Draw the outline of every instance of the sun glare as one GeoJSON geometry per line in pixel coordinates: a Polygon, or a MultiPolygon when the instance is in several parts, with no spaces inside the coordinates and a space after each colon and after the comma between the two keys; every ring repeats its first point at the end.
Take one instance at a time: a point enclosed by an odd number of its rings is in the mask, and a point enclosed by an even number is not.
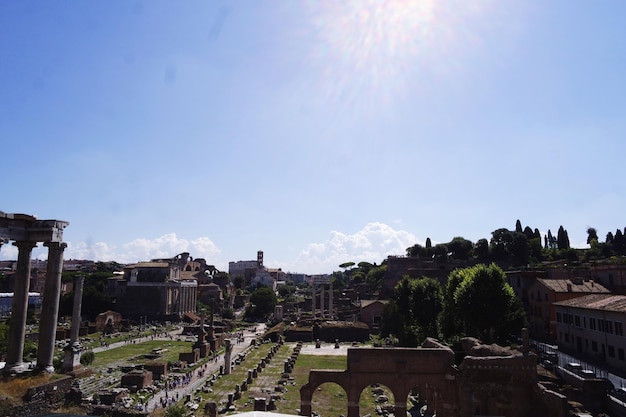
{"type": "Polygon", "coordinates": [[[474,1],[438,0],[346,0],[310,3],[310,11],[319,42],[311,58],[313,64],[321,73],[323,88],[329,98],[370,106],[374,103],[386,104],[410,87],[420,83],[419,75],[444,73],[454,60],[451,56],[460,44],[459,39],[466,36],[463,26],[467,17],[480,11],[474,1]]]}

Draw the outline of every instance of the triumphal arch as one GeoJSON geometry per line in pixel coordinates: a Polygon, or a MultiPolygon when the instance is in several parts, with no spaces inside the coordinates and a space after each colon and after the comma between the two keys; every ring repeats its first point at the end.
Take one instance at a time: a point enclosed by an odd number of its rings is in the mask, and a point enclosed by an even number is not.
{"type": "Polygon", "coordinates": [[[63,241],[63,230],[70,224],[66,221],[54,220],[38,220],[35,216],[24,214],[13,214],[0,211],[0,247],[12,241],[14,246],[18,247],[18,254],[13,297],[11,322],[9,330],[9,343],[7,348],[6,363],[4,370],[5,374],[24,372],[23,355],[31,269],[31,252],[41,241],[48,249],[48,255],[40,324],[37,360],[37,369],[47,372],[53,372],[54,343],[56,331],[63,264],[63,253],[66,245],[63,241]]]}

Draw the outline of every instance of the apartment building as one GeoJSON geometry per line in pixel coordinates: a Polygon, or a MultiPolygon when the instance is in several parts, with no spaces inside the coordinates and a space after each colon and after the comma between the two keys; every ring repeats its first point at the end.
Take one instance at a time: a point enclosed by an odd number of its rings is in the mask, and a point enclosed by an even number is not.
{"type": "Polygon", "coordinates": [[[555,303],[592,294],[609,294],[610,292],[606,287],[592,280],[580,278],[562,279],[547,279],[537,278],[533,284],[528,288],[528,309],[529,329],[531,337],[541,340],[551,342],[557,342],[555,303]]]}
{"type": "Polygon", "coordinates": [[[609,294],[592,294],[577,298],[554,303],[556,319],[557,342],[561,347],[604,362],[611,367],[626,371],[626,339],[624,331],[626,324],[626,296],[609,294]]]}

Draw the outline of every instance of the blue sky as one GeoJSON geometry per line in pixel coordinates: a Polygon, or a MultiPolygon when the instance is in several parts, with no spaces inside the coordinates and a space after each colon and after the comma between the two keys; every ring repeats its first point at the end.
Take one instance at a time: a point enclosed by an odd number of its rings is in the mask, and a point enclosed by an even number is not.
{"type": "MultiPolygon", "coordinates": [[[[75,1],[0,1],[0,143],[2,166],[0,211],[68,221],[65,258],[135,262],[187,251],[226,271],[229,261],[255,259],[257,250],[265,251],[265,265],[293,272],[330,273],[345,261],[381,262],[388,254],[402,254],[414,243],[447,242],[457,235],[475,241],[502,227],[513,229],[517,220],[544,233],[566,227],[573,247],[585,247],[587,226],[595,227],[600,237],[624,227],[625,187],[626,75],[626,4],[622,1],[353,0],[337,1],[75,1]]],[[[0,259],[15,259],[16,251],[7,244],[0,251],[0,259]]]]}

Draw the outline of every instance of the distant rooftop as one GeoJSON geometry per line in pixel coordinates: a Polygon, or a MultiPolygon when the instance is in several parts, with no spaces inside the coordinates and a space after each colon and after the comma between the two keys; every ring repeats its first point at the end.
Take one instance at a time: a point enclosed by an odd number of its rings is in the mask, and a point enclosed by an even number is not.
{"type": "Polygon", "coordinates": [[[574,292],[575,293],[611,293],[608,289],[602,285],[592,280],[572,279],[546,279],[538,278],[537,281],[548,288],[558,293],[574,292]]]}
{"type": "Polygon", "coordinates": [[[599,310],[619,312],[626,312],[626,296],[622,295],[606,294],[591,294],[585,296],[554,303],[554,305],[559,306],[582,308],[594,310],[599,310]]]}

